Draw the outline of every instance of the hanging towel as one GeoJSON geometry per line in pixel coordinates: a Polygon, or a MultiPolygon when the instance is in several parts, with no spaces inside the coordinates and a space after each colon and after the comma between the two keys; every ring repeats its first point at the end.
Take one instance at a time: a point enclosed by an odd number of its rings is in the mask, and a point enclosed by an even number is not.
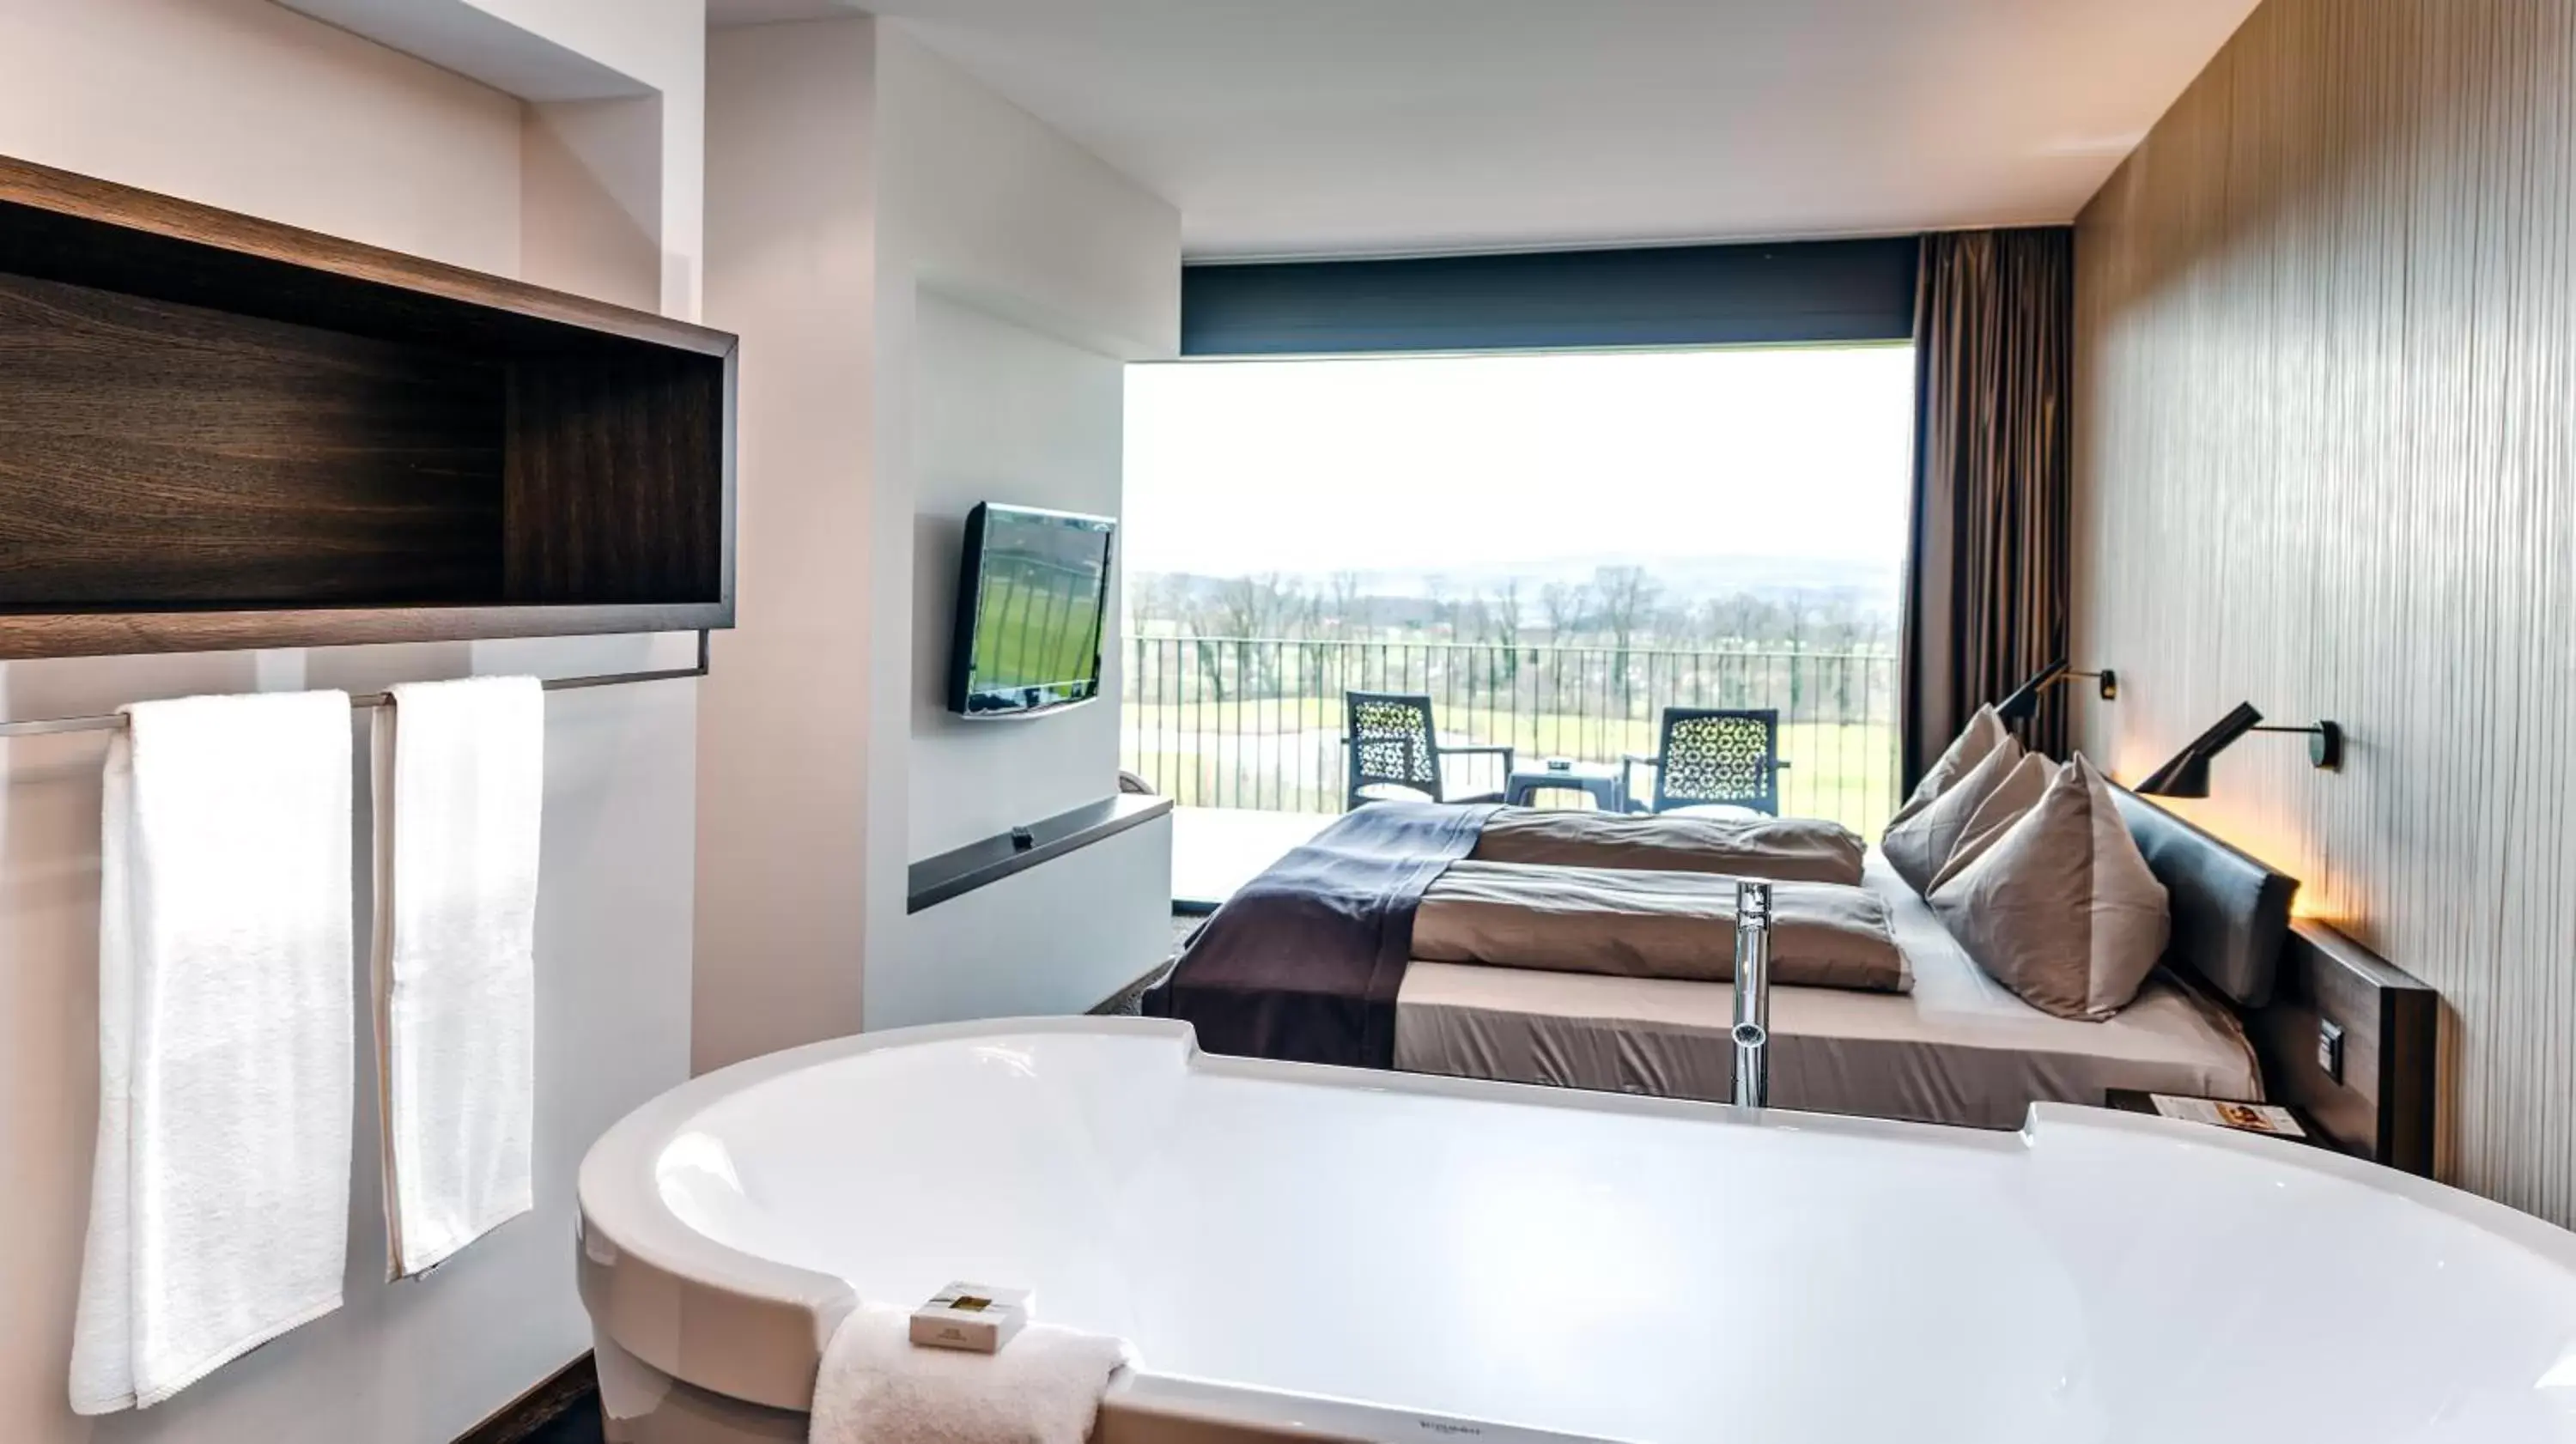
{"type": "Polygon", "coordinates": [[[347,695],[336,691],[155,701],[127,707],[128,727],[111,739],[104,779],[100,923],[100,1100],[94,1177],[71,1364],[70,1403],[82,1415],[155,1404],[255,1346],[340,1306],[346,1260],[353,1110],[350,713],[347,695]]]}
{"type": "Polygon", "coordinates": [[[544,778],[542,687],[534,678],[501,677],[396,686],[375,717],[372,748],[375,833],[375,1002],[391,1277],[408,1277],[433,1268],[496,1226],[532,1208],[535,1006],[533,946],[544,778]]]}
{"type": "Polygon", "coordinates": [[[1116,1371],[1133,1360],[1123,1340],[1031,1322],[993,1355],[917,1346],[909,1341],[909,1314],[885,1306],[862,1305],[836,1327],[819,1368],[811,1414],[810,1444],[1082,1444],[1091,1432],[1102,1396],[1116,1371]]]}

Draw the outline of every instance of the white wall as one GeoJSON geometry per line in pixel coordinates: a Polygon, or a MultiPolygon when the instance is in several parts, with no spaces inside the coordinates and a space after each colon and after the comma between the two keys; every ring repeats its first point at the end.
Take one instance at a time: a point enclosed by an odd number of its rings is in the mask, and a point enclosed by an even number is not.
{"type": "MultiPolygon", "coordinates": [[[[650,214],[661,253],[660,310],[667,315],[695,320],[701,311],[705,163],[705,0],[376,0],[411,10],[467,4],[633,78],[642,88],[614,121],[595,114],[566,128],[598,137],[622,124],[641,131],[643,152],[659,151],[661,166],[649,200],[633,185],[622,191],[638,208],[637,219],[650,214]]],[[[627,162],[608,160],[603,169],[631,175],[627,162]]],[[[618,144],[631,157],[639,143],[631,139],[618,144]]],[[[577,290],[567,281],[544,283],[577,290]]]]}
{"type": "Polygon", "coordinates": [[[1113,792],[1117,752],[1114,707],[970,729],[940,711],[956,538],[970,503],[983,497],[1111,513],[1117,511],[1123,359],[1172,355],[1178,337],[1178,213],[890,26],[855,18],[718,32],[710,66],[710,320],[745,334],[744,417],[761,434],[744,461],[745,627],[722,646],[761,660],[732,668],[721,649],[703,742],[697,1062],[703,1068],[798,1041],[933,1019],[1077,1009],[1103,999],[1154,963],[1168,934],[1168,829],[1149,826],[916,916],[904,912],[910,861],[1113,792]],[[766,347],[830,359],[829,376],[759,377],[750,358],[766,347]],[[755,815],[776,829],[751,840],[755,815]]]}
{"type": "MultiPolygon", "coordinates": [[[[1124,360],[1175,355],[1179,328],[1179,213],[951,65],[896,26],[879,27],[880,136],[877,497],[910,534],[876,550],[878,617],[903,623],[879,632],[883,716],[904,718],[908,745],[873,752],[871,836],[900,834],[903,863],[1114,793],[1118,746],[1114,703],[1010,723],[964,724],[941,710],[938,681],[949,646],[955,544],[965,511],[980,497],[1116,515],[1120,508],[1124,360]]],[[[1166,822],[1120,834],[1077,855],[910,916],[900,908],[906,874],[883,849],[872,859],[866,1013],[868,1027],[1080,1009],[1105,999],[1155,964],[1169,945],[1169,828],[1166,822]]],[[[1116,697],[1119,638],[1114,614],[1105,633],[1104,688],[1116,697]]]]}
{"type": "Polygon", "coordinates": [[[700,731],[697,953],[693,1056],[698,1069],[861,1028],[868,848],[866,762],[874,733],[869,651],[874,309],[873,23],[856,20],[718,31],[709,41],[708,320],[743,335],[738,376],[737,630],[716,636],[700,731]]]}
{"type": "MultiPolygon", "coordinates": [[[[695,693],[683,683],[559,694],[549,700],[547,809],[539,925],[538,1206],[421,1283],[386,1286],[373,1098],[360,1094],[347,1307],[237,1362],[156,1409],[84,1422],[67,1413],[66,1374],[95,1118],[97,772],[103,746],[95,734],[0,742],[0,1153],[11,1159],[0,1232],[0,1438],[19,1444],[83,1441],[379,1441],[442,1444],[588,1346],[570,1269],[572,1168],[597,1131],[687,1071],[695,693]]],[[[522,159],[532,119],[518,100],[259,0],[12,0],[0,5],[0,152],[493,272],[522,274],[524,253],[545,251],[548,283],[614,292],[636,267],[528,235],[523,222],[567,200],[554,186],[526,187],[522,159]]],[[[686,639],[637,637],[27,662],[0,664],[0,716],[93,714],[129,700],[201,691],[329,685],[361,690],[401,680],[507,670],[557,674],[677,664],[689,655],[686,639]]],[[[488,0],[561,44],[621,49],[615,63],[671,85],[658,107],[665,128],[697,125],[698,0],[488,0]]],[[[697,292],[697,144],[662,149],[656,267],[665,301],[697,292]]],[[[574,167],[560,179],[604,194],[635,183],[574,167]]]]}
{"type": "Polygon", "coordinates": [[[915,522],[913,529],[908,855],[927,857],[1096,800],[1114,791],[1118,741],[1118,617],[1107,618],[1102,701],[1038,719],[969,722],[944,706],[965,516],[982,500],[1111,515],[1120,509],[1123,363],[935,293],[924,293],[915,307],[913,466],[915,522]]]}
{"type": "Polygon", "coordinates": [[[74,6],[11,0],[0,18],[0,152],[342,236],[384,243],[472,268],[515,274],[519,252],[518,166],[520,107],[508,97],[258,0],[88,0],[74,6]]]}
{"type": "Polygon", "coordinates": [[[661,206],[663,192],[662,97],[655,95],[528,105],[521,135],[521,272],[524,278],[647,311],[661,309],[664,292],[661,206]]]}

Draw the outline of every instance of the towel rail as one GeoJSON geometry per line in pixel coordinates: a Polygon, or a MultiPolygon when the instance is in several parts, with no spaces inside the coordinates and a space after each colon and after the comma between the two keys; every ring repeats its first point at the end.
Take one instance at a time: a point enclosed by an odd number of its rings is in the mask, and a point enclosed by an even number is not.
{"type": "MultiPolygon", "coordinates": [[[[542,680],[544,690],[557,691],[703,677],[710,671],[710,631],[701,628],[697,633],[697,661],[692,667],[585,675],[542,680]]],[[[128,725],[124,713],[94,716],[0,721],[0,738],[117,730],[128,725]]],[[[351,707],[363,709],[384,705],[391,700],[387,692],[352,694],[351,707]]]]}

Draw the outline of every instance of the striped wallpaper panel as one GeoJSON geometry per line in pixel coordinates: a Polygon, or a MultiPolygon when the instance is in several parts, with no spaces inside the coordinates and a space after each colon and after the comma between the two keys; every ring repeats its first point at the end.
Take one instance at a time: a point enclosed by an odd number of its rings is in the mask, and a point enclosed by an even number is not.
{"type": "Polygon", "coordinates": [[[2349,759],[2339,775],[2310,771],[2300,738],[2250,736],[2217,763],[2212,798],[2181,810],[2306,880],[2301,910],[2328,919],[2444,994],[2441,1177],[2576,1226],[2576,557],[2576,0],[2267,0],[2082,215],[2078,236],[2076,664],[2121,672],[2120,701],[2075,694],[2079,745],[2132,781],[2241,699],[2286,724],[2331,717],[2349,729],[2349,759]]]}

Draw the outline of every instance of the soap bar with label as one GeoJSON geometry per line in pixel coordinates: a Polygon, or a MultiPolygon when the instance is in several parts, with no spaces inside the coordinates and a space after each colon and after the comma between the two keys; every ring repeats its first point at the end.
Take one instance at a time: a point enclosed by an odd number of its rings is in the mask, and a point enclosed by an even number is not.
{"type": "Polygon", "coordinates": [[[971,1283],[952,1283],[910,1316],[909,1337],[914,1345],[990,1353],[996,1352],[1027,1322],[1032,1302],[1030,1291],[997,1288],[971,1283]]]}

